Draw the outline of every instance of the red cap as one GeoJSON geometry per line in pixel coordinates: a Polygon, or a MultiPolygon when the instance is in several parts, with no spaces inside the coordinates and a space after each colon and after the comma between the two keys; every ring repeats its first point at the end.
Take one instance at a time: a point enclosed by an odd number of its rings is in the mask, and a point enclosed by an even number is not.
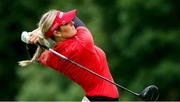
{"type": "Polygon", "coordinates": [[[48,30],[45,34],[46,39],[47,38],[52,37],[54,31],[57,30],[58,27],[67,23],[68,23],[73,20],[73,19],[76,15],[77,10],[75,9],[76,10],[72,10],[68,12],[63,12],[57,11],[56,16],[52,24],[48,30]]]}

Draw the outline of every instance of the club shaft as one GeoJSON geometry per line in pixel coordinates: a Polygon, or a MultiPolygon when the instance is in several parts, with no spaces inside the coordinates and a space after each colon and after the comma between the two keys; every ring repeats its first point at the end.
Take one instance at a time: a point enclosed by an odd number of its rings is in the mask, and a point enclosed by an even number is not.
{"type": "Polygon", "coordinates": [[[94,75],[98,76],[99,78],[103,79],[108,82],[119,87],[120,88],[136,96],[139,96],[139,94],[130,90],[127,88],[114,82],[115,81],[110,80],[107,78],[103,76],[102,76],[99,74],[85,67],[80,64],[69,59],[65,56],[48,47],[40,44],[38,42],[38,45],[50,51],[64,60],[65,60],[83,69],[89,72],[94,75]]]}
{"type": "Polygon", "coordinates": [[[83,69],[91,73],[92,74],[93,74],[99,77],[99,78],[103,79],[108,82],[117,86],[129,92],[129,93],[134,94],[134,95],[139,96],[139,94],[132,91],[123,86],[118,84],[113,81],[108,79],[109,78],[106,78],[95,72],[85,67],[80,64],[69,59],[63,55],[57,52],[50,48],[48,50],[60,57],[64,60],[65,60],[83,69]]]}

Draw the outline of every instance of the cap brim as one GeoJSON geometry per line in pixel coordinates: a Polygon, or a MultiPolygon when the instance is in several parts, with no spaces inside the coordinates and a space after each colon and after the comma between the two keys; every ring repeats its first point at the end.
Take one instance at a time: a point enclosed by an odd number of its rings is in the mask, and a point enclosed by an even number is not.
{"type": "Polygon", "coordinates": [[[71,21],[75,18],[77,11],[76,9],[70,11],[65,13],[64,14],[63,18],[65,19],[66,23],[70,22],[71,21]]]}

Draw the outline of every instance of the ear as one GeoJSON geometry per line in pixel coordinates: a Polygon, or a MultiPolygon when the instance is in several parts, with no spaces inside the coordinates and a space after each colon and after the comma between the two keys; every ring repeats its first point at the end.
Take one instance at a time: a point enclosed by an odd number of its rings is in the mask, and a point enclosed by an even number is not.
{"type": "Polygon", "coordinates": [[[61,32],[56,30],[53,32],[53,35],[57,36],[61,36],[61,32]]]}

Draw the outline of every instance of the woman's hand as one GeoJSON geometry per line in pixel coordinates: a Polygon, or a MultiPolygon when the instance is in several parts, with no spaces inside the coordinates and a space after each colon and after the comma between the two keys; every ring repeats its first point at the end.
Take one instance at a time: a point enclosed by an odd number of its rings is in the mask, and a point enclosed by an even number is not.
{"type": "Polygon", "coordinates": [[[35,30],[31,32],[29,39],[29,43],[31,44],[35,44],[39,41],[40,37],[40,29],[39,28],[35,29],[35,30]]]}

